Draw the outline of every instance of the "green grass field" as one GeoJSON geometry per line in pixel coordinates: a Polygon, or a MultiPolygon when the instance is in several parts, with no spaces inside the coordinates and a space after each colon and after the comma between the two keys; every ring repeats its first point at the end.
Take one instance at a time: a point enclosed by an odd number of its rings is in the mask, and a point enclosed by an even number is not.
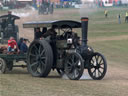
{"type": "Polygon", "coordinates": [[[119,64],[116,65],[115,66],[119,65],[127,68],[128,66],[128,59],[127,61],[128,56],[127,51],[128,53],[128,43],[127,45],[128,41],[128,40],[113,40],[111,41],[105,41],[96,43],[92,43],[90,44],[94,47],[93,48],[97,49],[95,50],[102,53],[108,58],[106,59],[117,63],[119,64]]]}

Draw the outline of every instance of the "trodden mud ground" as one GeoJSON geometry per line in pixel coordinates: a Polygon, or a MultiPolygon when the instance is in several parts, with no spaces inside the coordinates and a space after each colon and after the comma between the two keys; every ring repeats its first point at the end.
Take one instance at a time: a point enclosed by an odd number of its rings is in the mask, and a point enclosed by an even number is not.
{"type": "MultiPolygon", "coordinates": [[[[89,23],[89,35],[88,39],[89,41],[89,45],[93,47],[96,51],[103,53],[107,59],[108,67],[107,73],[103,80],[97,81],[99,80],[96,80],[88,79],[88,76],[81,80],[75,81],[62,78],[58,75],[56,71],[51,71],[51,72],[48,77],[44,78],[39,78],[33,77],[28,73],[26,67],[25,69],[19,68],[13,68],[15,69],[11,72],[7,72],[6,74],[0,74],[0,96],[128,96],[128,53],[128,24],[124,23],[125,10],[126,12],[127,8],[123,8],[119,10],[118,9],[118,8],[114,10],[110,8],[109,9],[109,17],[108,19],[104,19],[104,12],[103,14],[104,9],[102,9],[95,11],[88,14],[90,18],[89,23]],[[120,26],[118,23],[117,15],[120,10],[124,10],[120,12],[122,12],[122,23],[120,26]]],[[[27,10],[22,10],[18,11],[14,10],[14,12],[18,12],[23,13],[28,12],[29,16],[22,16],[21,19],[15,23],[19,25],[20,37],[24,37],[30,39],[31,42],[33,39],[33,29],[23,29],[22,23],[29,21],[51,20],[62,19],[70,19],[79,21],[81,16],[80,13],[81,11],[78,9],[56,9],[54,14],[52,15],[39,15],[38,16],[37,11],[27,10]]],[[[82,11],[82,16],[86,16],[87,12],[82,11]]],[[[84,73],[84,74],[88,74],[86,69],[84,73]]]]}

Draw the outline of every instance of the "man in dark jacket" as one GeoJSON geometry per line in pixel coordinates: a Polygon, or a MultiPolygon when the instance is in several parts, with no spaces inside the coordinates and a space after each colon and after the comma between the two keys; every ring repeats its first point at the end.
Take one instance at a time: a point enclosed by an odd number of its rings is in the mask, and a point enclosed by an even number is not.
{"type": "Polygon", "coordinates": [[[28,49],[26,42],[27,44],[27,39],[24,39],[20,46],[20,53],[26,53],[28,49]]]}
{"type": "Polygon", "coordinates": [[[23,42],[24,38],[20,38],[20,40],[18,42],[18,47],[20,51],[20,47],[23,42]]]}

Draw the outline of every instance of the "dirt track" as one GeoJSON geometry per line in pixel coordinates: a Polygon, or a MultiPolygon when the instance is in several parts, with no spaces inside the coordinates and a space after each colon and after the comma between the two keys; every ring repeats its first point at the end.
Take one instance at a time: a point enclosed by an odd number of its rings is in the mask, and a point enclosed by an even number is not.
{"type": "Polygon", "coordinates": [[[128,83],[127,82],[128,78],[126,77],[128,73],[127,70],[128,69],[124,69],[117,67],[112,68],[112,66],[110,66],[109,65],[107,74],[104,80],[99,81],[89,80],[88,79],[76,81],[66,80],[61,78],[54,72],[46,78],[40,78],[30,77],[32,76],[28,74],[26,70],[19,69],[15,69],[13,72],[3,75],[1,75],[2,95],[0,96],[17,96],[18,93],[18,96],[35,96],[33,95],[42,96],[82,96],[86,96],[84,95],[91,96],[127,96],[128,83]]]}
{"type": "MultiPolygon", "coordinates": [[[[26,70],[27,69],[16,68],[11,72],[10,72],[7,74],[0,74],[0,96],[128,96],[128,71],[126,67],[122,66],[116,62],[108,61],[108,70],[106,75],[104,79],[100,81],[90,80],[87,79],[78,81],[74,81],[62,79],[56,72],[51,72],[51,74],[46,78],[36,78],[31,76],[26,70]],[[115,65],[117,66],[112,66],[115,65]]],[[[32,31],[34,30],[30,29],[24,29],[23,30],[22,25],[24,22],[33,20],[33,18],[37,20],[47,20],[48,18],[53,19],[55,18],[56,20],[59,16],[58,14],[62,13],[61,11],[57,11],[56,14],[58,15],[54,15],[52,18],[52,15],[41,16],[37,16],[37,12],[34,13],[33,11],[29,13],[32,14],[28,17],[22,17],[20,21],[15,22],[19,25],[20,29],[20,36],[23,37],[29,38],[31,41],[33,37],[32,31]]],[[[127,39],[128,37],[128,36],[123,36],[121,37],[112,37],[96,39],[90,39],[89,42],[97,42],[111,40],[118,40],[127,39]]],[[[73,13],[74,10],[70,10],[72,11],[68,11],[69,13],[73,13]]],[[[85,70],[86,74],[88,73],[85,70]]]]}

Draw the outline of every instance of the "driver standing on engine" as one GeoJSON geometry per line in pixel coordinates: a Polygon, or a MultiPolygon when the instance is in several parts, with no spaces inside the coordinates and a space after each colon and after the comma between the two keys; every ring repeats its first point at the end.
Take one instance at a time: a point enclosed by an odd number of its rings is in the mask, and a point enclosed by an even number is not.
{"type": "Polygon", "coordinates": [[[45,33],[41,36],[45,38],[49,36],[50,36],[54,37],[52,36],[56,35],[56,33],[54,29],[52,28],[50,29],[45,33]]]}

